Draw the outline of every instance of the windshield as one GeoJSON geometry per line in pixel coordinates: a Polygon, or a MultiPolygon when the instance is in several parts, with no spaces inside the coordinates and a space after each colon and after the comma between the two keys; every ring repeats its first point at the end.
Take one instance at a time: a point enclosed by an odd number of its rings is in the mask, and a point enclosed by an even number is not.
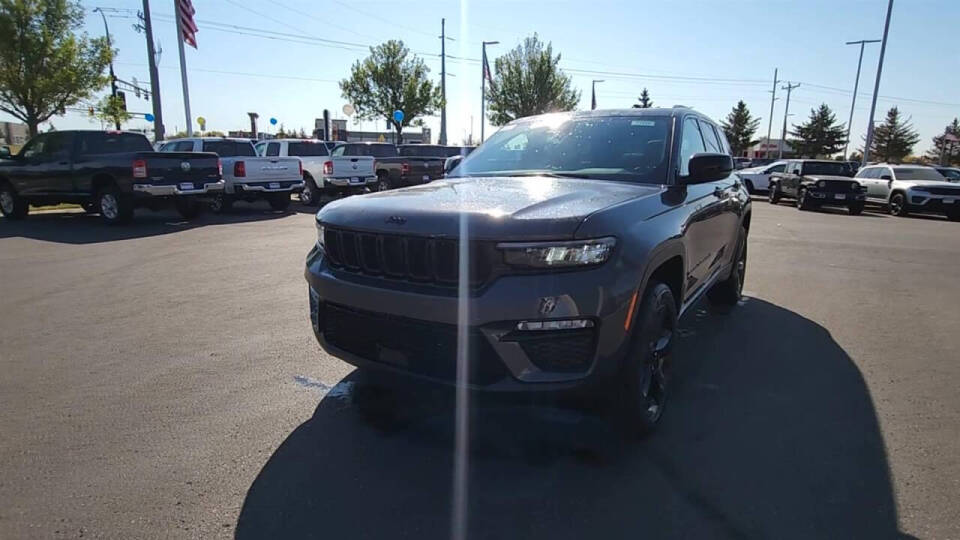
{"type": "Polygon", "coordinates": [[[212,152],[217,154],[221,157],[252,157],[257,155],[252,144],[248,142],[227,140],[220,140],[218,141],[204,141],[202,146],[203,152],[212,152]]]}
{"type": "Polygon", "coordinates": [[[495,175],[500,176],[524,176],[544,173],[590,178],[613,179],[644,183],[666,183],[669,133],[671,121],[669,116],[615,116],[579,117],[564,115],[547,115],[506,125],[465,159],[457,168],[453,176],[495,175]]]}
{"type": "Polygon", "coordinates": [[[842,162],[814,161],[803,163],[803,175],[824,175],[847,176],[852,176],[852,172],[847,164],[842,162]]]}
{"type": "Polygon", "coordinates": [[[319,157],[328,156],[329,152],[325,144],[318,142],[290,142],[288,145],[288,156],[309,157],[319,157]]]}
{"type": "Polygon", "coordinates": [[[897,180],[920,180],[941,181],[945,181],[944,176],[939,173],[936,169],[923,167],[894,167],[895,176],[897,180]]]}
{"type": "Polygon", "coordinates": [[[937,169],[948,181],[955,182],[960,181],[960,169],[944,168],[939,168],[937,169]]]}

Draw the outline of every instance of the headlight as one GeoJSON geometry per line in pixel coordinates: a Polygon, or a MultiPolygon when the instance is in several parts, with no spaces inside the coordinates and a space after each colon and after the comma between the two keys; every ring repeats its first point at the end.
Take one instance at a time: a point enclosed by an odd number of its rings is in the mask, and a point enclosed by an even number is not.
{"type": "Polygon", "coordinates": [[[317,234],[317,239],[316,244],[317,248],[323,250],[324,246],[324,225],[319,222],[316,222],[317,234]]]}
{"type": "Polygon", "coordinates": [[[859,184],[859,189],[860,191],[865,192],[868,190],[867,186],[863,184],[859,184]]]}
{"type": "Polygon", "coordinates": [[[820,180],[822,181],[818,181],[816,185],[820,188],[825,188],[826,186],[826,181],[820,180]]]}
{"type": "Polygon", "coordinates": [[[616,242],[614,237],[605,237],[597,239],[562,242],[514,243],[502,243],[496,246],[504,252],[505,262],[512,266],[532,268],[555,268],[597,265],[604,263],[611,255],[616,242]]]}

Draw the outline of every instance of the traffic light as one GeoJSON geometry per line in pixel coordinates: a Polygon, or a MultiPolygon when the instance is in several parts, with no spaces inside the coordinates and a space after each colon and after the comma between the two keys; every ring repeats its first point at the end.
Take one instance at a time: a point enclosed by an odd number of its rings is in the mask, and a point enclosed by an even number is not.
{"type": "Polygon", "coordinates": [[[120,100],[122,104],[122,109],[125,113],[127,110],[127,106],[125,93],[122,91],[117,91],[117,96],[120,100]]]}

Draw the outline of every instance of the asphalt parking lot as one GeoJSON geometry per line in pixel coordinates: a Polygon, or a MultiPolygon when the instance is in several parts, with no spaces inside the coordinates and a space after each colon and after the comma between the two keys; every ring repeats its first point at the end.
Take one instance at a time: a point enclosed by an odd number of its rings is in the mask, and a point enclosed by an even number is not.
{"type": "MultiPolygon", "coordinates": [[[[394,396],[366,395],[362,379],[347,365],[320,352],[309,327],[302,260],[315,238],[311,213],[273,213],[260,206],[240,206],[233,214],[184,223],[174,213],[142,213],[130,227],[105,228],[96,217],[67,213],[42,214],[21,222],[0,222],[0,538],[106,537],[111,538],[444,538],[449,536],[452,480],[452,411],[448,394],[415,388],[394,396]]],[[[872,212],[854,218],[840,211],[805,212],[756,200],[754,210],[744,303],[730,315],[694,308],[684,320],[672,396],[659,432],[641,443],[626,441],[599,416],[541,404],[516,406],[479,398],[472,416],[469,538],[596,538],[721,537],[958,538],[960,532],[960,274],[960,225],[940,218],[894,218],[872,212]]]]}

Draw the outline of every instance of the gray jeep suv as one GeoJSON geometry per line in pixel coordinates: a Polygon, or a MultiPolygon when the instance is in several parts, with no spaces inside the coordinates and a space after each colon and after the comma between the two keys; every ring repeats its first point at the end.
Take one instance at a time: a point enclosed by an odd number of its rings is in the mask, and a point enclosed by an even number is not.
{"type": "Polygon", "coordinates": [[[510,122],[461,162],[450,178],[420,186],[347,198],[329,204],[317,213],[318,241],[306,259],[311,321],[317,338],[326,351],[360,368],[496,391],[531,392],[582,389],[616,397],[632,429],[646,433],[659,421],[667,393],[665,370],[676,335],[678,318],[705,293],[715,302],[732,306],[739,300],[745,274],[751,199],[735,174],[727,140],[715,122],[688,108],[574,112],[529,117],[510,122]]]}

